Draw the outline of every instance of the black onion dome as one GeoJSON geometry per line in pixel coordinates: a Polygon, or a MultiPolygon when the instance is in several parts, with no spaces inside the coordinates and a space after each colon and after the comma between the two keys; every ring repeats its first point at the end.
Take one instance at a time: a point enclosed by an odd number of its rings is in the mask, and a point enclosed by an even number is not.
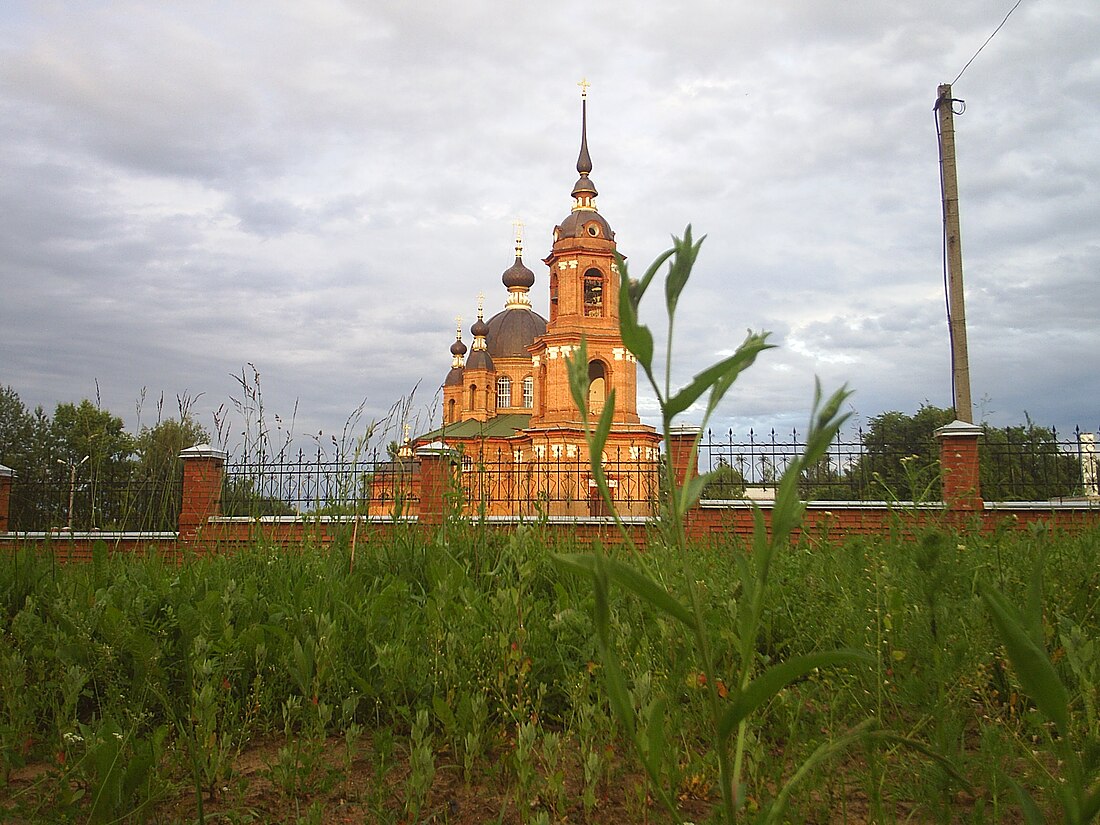
{"type": "Polygon", "coordinates": [[[491,318],[487,325],[488,329],[487,342],[489,355],[494,358],[529,358],[530,354],[527,349],[537,337],[545,334],[548,322],[535,312],[525,308],[503,310],[491,318]]]}
{"type": "Polygon", "coordinates": [[[462,367],[454,367],[448,372],[443,386],[447,386],[464,385],[464,371],[462,367]]]}
{"type": "Polygon", "coordinates": [[[489,354],[486,350],[473,350],[467,360],[465,370],[484,370],[493,371],[495,368],[492,360],[489,354]]]}
{"type": "Polygon", "coordinates": [[[456,339],[454,343],[451,345],[450,350],[451,354],[457,356],[463,356],[468,352],[467,347],[461,339],[456,339]]]}
{"type": "Polygon", "coordinates": [[[520,287],[530,289],[533,285],[535,281],[535,276],[533,272],[523,264],[521,257],[517,255],[515,262],[512,266],[505,270],[502,276],[503,284],[510,289],[520,287]]]}
{"type": "Polygon", "coordinates": [[[484,337],[487,332],[487,326],[482,318],[478,318],[471,327],[471,332],[475,337],[484,337]]]}
{"type": "Polygon", "coordinates": [[[604,217],[597,212],[586,210],[572,211],[556,228],[555,239],[590,237],[600,237],[606,240],[614,240],[614,232],[604,217]],[[595,226],[596,235],[592,234],[588,228],[591,224],[595,226]]]}

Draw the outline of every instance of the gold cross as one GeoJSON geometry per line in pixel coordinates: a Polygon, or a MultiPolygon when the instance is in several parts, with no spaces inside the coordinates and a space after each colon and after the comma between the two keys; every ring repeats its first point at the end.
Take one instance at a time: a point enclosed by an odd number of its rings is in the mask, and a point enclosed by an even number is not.
{"type": "Polygon", "coordinates": [[[456,333],[459,338],[461,338],[461,332],[462,316],[455,316],[456,328],[456,333]]]}
{"type": "Polygon", "coordinates": [[[576,85],[581,86],[582,92],[582,99],[585,99],[587,96],[587,90],[591,84],[584,78],[576,85]]]}
{"type": "Polygon", "coordinates": [[[483,292],[479,292],[478,296],[478,308],[479,320],[483,313],[483,305],[485,296],[483,292]]]}
{"type": "Polygon", "coordinates": [[[522,249],[523,237],[523,229],[525,225],[523,221],[518,218],[516,218],[512,223],[514,229],[517,252],[522,249]]]}

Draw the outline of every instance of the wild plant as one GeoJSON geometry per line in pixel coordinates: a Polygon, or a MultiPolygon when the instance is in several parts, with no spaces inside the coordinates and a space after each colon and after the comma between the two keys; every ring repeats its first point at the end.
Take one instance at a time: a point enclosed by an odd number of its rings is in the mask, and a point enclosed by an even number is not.
{"type": "Polygon", "coordinates": [[[159,771],[165,752],[165,743],[168,731],[167,726],[157,726],[146,735],[139,733],[135,725],[124,730],[111,719],[104,719],[96,726],[80,725],[80,735],[85,746],[84,755],[71,767],[70,776],[82,783],[89,806],[86,821],[93,824],[118,822],[124,820],[142,822],[152,818],[155,807],[166,795],[168,784],[159,771]]]}
{"type": "Polygon", "coordinates": [[[417,712],[411,729],[408,778],[405,809],[410,823],[418,821],[426,803],[435,775],[435,758],[427,710],[422,709],[417,712]]]}
{"type": "Polygon", "coordinates": [[[487,702],[483,693],[466,693],[459,703],[459,712],[455,730],[463,730],[460,749],[463,761],[463,776],[466,783],[470,784],[473,780],[477,762],[483,755],[488,744],[488,711],[487,702]]]}
{"type": "MultiPolygon", "coordinates": [[[[1053,759],[1058,767],[1057,774],[1049,774],[1065,825],[1084,825],[1100,817],[1100,736],[1095,725],[1095,707],[1084,701],[1086,726],[1076,717],[1070,692],[1045,648],[1042,595],[1044,554],[1040,553],[1029,586],[1025,605],[1021,610],[998,589],[984,582],[979,582],[979,592],[1022,688],[1052,727],[1039,739],[1047,756],[1053,759]]],[[[1007,780],[1017,796],[1026,824],[1037,825],[1048,821],[1031,792],[1011,776],[1007,780]]],[[[1079,670],[1083,691],[1092,694],[1097,685],[1090,680],[1097,674],[1094,660],[1079,670]]],[[[1036,757],[1036,765],[1042,773],[1050,772],[1049,761],[1036,757]]],[[[1080,657],[1082,646],[1075,646],[1074,657],[1080,657]]]]}
{"type": "Polygon", "coordinates": [[[582,805],[586,818],[590,820],[598,802],[597,791],[605,769],[605,760],[599,748],[593,748],[583,752],[582,763],[583,782],[582,797],[582,805]]]}
{"type": "MultiPolygon", "coordinates": [[[[684,388],[672,391],[672,344],[677,304],[700,250],[688,227],[682,240],[674,239],[672,248],[659,256],[639,282],[630,281],[625,261],[620,256],[620,331],[625,345],[635,355],[660,405],[665,450],[662,519],[666,543],[681,557],[686,605],[636,556],[634,565],[598,553],[558,557],[563,566],[593,577],[595,592],[595,622],[604,678],[611,707],[636,750],[661,802],[675,816],[679,816],[674,791],[663,784],[662,769],[669,747],[664,724],[664,708],[657,704],[646,718],[638,718],[611,631],[610,596],[612,581],[682,625],[693,641],[700,677],[707,689],[709,741],[719,765],[722,819],[734,823],[745,802],[746,748],[752,740],[751,716],[786,686],[818,668],[868,662],[866,654],[854,649],[810,653],[763,667],[756,652],[771,564],[798,526],[804,507],[797,494],[801,473],[822,458],[847,416],[839,412],[850,392],[843,388],[823,401],[819,385],[815,393],[805,452],[790,462],[779,483],[769,528],[761,509],[755,509],[752,553],[736,557],[740,578],[735,631],[734,670],[729,676],[719,671],[713,633],[707,622],[705,591],[695,576],[687,544],[686,517],[707,483],[715,479],[712,472],[678,478],[671,460],[671,436],[675,420],[709,392],[698,433],[690,451],[689,468],[697,462],[699,440],[714,412],[741,372],[753,364],[758,354],[768,348],[767,335],[750,333],[734,354],[697,374],[684,388]],[[664,262],[670,262],[665,284],[668,329],[662,381],[654,373],[654,340],[652,332],[638,321],[639,303],[664,262]],[[728,685],[728,697],[720,696],[718,684],[728,685]]],[[[588,409],[589,372],[586,341],[569,360],[570,389],[584,423],[593,479],[611,513],[615,510],[601,458],[614,419],[615,395],[610,391],[599,419],[593,424],[588,409]]],[[[793,785],[836,750],[825,744],[798,767],[778,793],[767,818],[779,822],[793,785]]],[[[625,542],[633,548],[625,529],[621,530],[625,542]]],[[[588,776],[590,752],[584,765],[588,776]]]]}
{"type": "Polygon", "coordinates": [[[531,808],[537,797],[536,784],[537,775],[534,756],[537,732],[537,726],[528,720],[516,725],[515,746],[513,757],[516,780],[516,803],[522,821],[526,821],[531,808]]]}
{"type": "Polygon", "coordinates": [[[560,818],[564,815],[567,805],[563,741],[562,733],[551,730],[543,730],[540,746],[546,789],[547,801],[552,811],[556,817],[560,818]]]}

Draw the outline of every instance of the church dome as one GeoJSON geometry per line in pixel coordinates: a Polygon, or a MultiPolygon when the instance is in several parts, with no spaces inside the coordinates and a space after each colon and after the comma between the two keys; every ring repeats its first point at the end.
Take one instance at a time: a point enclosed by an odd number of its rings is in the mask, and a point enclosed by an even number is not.
{"type": "Polygon", "coordinates": [[[489,353],[485,350],[475,349],[470,355],[466,363],[466,370],[481,370],[494,371],[495,367],[489,353]]]}
{"type": "Polygon", "coordinates": [[[593,211],[580,210],[571,212],[556,228],[554,237],[555,241],[566,238],[580,238],[584,237],[601,238],[610,241],[614,241],[614,233],[607,221],[600,213],[593,211]]]}
{"type": "Polygon", "coordinates": [[[464,371],[462,367],[452,367],[445,378],[444,386],[453,386],[458,385],[460,386],[464,384],[464,371]]]}
{"type": "Polygon", "coordinates": [[[464,356],[468,351],[466,346],[461,339],[458,339],[451,345],[450,350],[451,354],[455,356],[464,356]]]}
{"type": "Polygon", "coordinates": [[[535,281],[535,276],[533,272],[523,264],[521,257],[517,255],[515,262],[512,266],[505,270],[502,276],[502,281],[504,285],[510,289],[515,288],[521,288],[530,289],[533,285],[535,281]]]}
{"type": "Polygon", "coordinates": [[[487,338],[488,352],[492,358],[529,358],[528,348],[536,338],[546,333],[547,321],[535,312],[524,308],[505,309],[493,316],[487,323],[487,338]]]}

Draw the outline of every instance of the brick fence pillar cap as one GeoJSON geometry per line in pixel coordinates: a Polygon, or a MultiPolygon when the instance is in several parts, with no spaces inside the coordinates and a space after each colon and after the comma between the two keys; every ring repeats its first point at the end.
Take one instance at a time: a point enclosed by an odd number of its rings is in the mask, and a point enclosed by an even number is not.
{"type": "Polygon", "coordinates": [[[416,448],[416,455],[421,457],[442,456],[454,456],[455,450],[442,441],[434,441],[416,448]]]}
{"type": "Polygon", "coordinates": [[[972,423],[956,420],[935,430],[934,435],[938,438],[964,437],[981,435],[983,431],[981,427],[972,423]]]}
{"type": "Polygon", "coordinates": [[[0,464],[0,477],[14,477],[15,475],[14,470],[4,465],[0,464]]]}
{"type": "Polygon", "coordinates": [[[693,425],[679,425],[669,428],[669,436],[698,436],[701,432],[701,428],[693,425]]]}
{"type": "Polygon", "coordinates": [[[213,448],[209,443],[201,444],[182,450],[179,457],[183,459],[196,458],[217,458],[225,461],[228,457],[228,451],[213,448]]]}

